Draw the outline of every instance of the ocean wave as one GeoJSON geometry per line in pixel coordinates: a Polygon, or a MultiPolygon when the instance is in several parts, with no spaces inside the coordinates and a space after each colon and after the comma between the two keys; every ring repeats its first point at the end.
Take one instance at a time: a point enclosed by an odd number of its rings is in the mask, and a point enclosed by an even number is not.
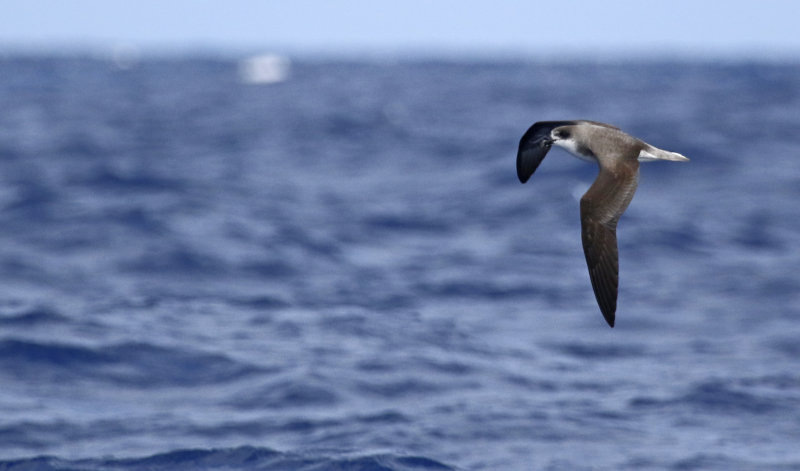
{"type": "Polygon", "coordinates": [[[638,397],[631,400],[631,405],[637,408],[646,409],[679,407],[705,414],[743,414],[766,415],[782,411],[794,411],[800,404],[800,397],[793,394],[777,394],[773,391],[765,391],[747,385],[752,381],[708,380],[694,385],[682,394],[666,398],[638,397]]]}
{"type": "Polygon", "coordinates": [[[79,470],[86,471],[154,471],[165,470],[174,471],[189,470],[196,471],[220,469],[259,471],[401,471],[442,471],[455,469],[436,460],[424,457],[387,454],[380,454],[360,456],[327,456],[319,454],[299,454],[285,453],[266,448],[243,446],[234,448],[220,449],[182,449],[141,458],[125,458],[66,460],[45,456],[26,459],[0,461],[0,470],[71,471],[79,470]]]}
{"type": "Polygon", "coordinates": [[[644,345],[630,345],[608,344],[594,343],[564,342],[566,343],[552,344],[549,346],[552,350],[566,355],[589,360],[600,360],[612,358],[632,358],[641,356],[646,349],[644,345]]]}
{"type": "Polygon", "coordinates": [[[15,327],[29,327],[44,324],[67,323],[72,320],[57,310],[46,306],[37,306],[10,313],[0,313],[0,326],[15,327]]]}
{"type": "Polygon", "coordinates": [[[231,381],[263,370],[255,366],[235,361],[223,355],[193,350],[166,347],[143,343],[127,343],[98,347],[93,347],[64,343],[46,343],[15,339],[0,340],[0,372],[13,377],[24,378],[30,381],[44,381],[57,377],[61,381],[79,381],[88,379],[116,384],[142,388],[165,386],[193,386],[231,381]]]}

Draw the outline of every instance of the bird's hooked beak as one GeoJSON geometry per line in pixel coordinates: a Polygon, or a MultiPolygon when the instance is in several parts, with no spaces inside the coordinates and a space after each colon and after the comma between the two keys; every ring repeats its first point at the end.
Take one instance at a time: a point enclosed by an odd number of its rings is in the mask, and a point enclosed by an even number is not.
{"type": "Polygon", "coordinates": [[[547,134],[536,139],[530,143],[529,151],[536,153],[543,153],[542,158],[550,149],[556,140],[547,134]]]}

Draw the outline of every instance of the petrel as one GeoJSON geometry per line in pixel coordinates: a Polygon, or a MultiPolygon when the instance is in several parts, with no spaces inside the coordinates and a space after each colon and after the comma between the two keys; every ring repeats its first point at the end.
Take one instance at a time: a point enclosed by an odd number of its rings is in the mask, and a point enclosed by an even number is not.
{"type": "Polygon", "coordinates": [[[576,157],[599,163],[599,172],[597,178],[580,200],[580,210],[583,247],[591,282],[597,302],[605,319],[610,326],[614,327],[618,288],[618,254],[616,227],[619,219],[630,203],[637,187],[640,161],[668,160],[673,161],[689,161],[685,156],[657,148],[624,132],[615,126],[588,120],[544,121],[534,123],[521,138],[516,163],[519,180],[524,184],[529,179],[553,145],[564,148],[576,157]]]}

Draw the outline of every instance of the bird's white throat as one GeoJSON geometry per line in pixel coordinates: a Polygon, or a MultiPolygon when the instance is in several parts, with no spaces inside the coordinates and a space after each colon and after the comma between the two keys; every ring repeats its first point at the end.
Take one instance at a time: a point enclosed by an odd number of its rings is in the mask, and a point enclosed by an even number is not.
{"type": "Polygon", "coordinates": [[[579,159],[594,162],[598,161],[596,157],[590,153],[585,153],[589,149],[579,145],[575,140],[570,137],[565,139],[558,139],[554,140],[553,145],[558,146],[566,150],[571,154],[579,159]]]}

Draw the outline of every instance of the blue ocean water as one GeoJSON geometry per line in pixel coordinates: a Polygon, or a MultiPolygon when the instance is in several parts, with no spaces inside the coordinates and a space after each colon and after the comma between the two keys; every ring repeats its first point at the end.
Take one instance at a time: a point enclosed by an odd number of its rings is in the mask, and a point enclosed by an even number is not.
{"type": "Polygon", "coordinates": [[[99,58],[4,56],[0,67],[0,469],[85,470],[260,469],[267,470],[590,470],[800,470],[800,64],[733,62],[642,62],[294,61],[285,80],[267,84],[246,83],[234,58],[156,58],[125,64],[99,58]],[[691,163],[643,163],[638,193],[619,224],[620,294],[616,328],[608,329],[596,305],[581,250],[578,200],[595,176],[596,168],[553,149],[527,185],[520,185],[514,172],[517,140],[533,121],[576,117],[610,122],[653,144],[689,156],[691,163]]]}

